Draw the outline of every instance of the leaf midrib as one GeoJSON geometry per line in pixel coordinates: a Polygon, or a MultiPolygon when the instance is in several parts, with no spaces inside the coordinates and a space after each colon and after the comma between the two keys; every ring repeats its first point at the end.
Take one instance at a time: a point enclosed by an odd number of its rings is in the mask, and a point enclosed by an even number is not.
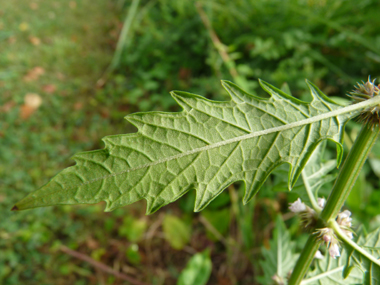
{"type": "Polygon", "coordinates": [[[264,130],[258,131],[223,141],[215,143],[202,147],[191,150],[175,155],[136,167],[90,180],[86,182],[65,188],[61,190],[67,190],[89,184],[94,183],[100,180],[106,179],[127,173],[157,165],[163,163],[173,160],[179,159],[186,156],[200,152],[209,150],[229,144],[245,140],[256,137],[287,130],[301,126],[313,123],[355,111],[380,104],[380,96],[377,96],[366,101],[345,107],[332,111],[315,116],[302,120],[284,125],[264,130]]]}

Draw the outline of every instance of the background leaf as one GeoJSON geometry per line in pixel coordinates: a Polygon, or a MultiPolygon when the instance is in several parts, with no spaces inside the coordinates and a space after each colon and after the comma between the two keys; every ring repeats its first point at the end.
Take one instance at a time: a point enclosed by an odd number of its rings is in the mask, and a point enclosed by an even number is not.
{"type": "MultiPolygon", "coordinates": [[[[347,265],[346,263],[347,268],[355,267],[361,270],[364,274],[364,283],[362,283],[366,285],[375,284],[380,284],[380,267],[372,262],[364,256],[349,246],[345,246],[348,254],[347,265]]],[[[358,237],[356,243],[363,248],[368,252],[378,259],[380,258],[380,227],[374,231],[366,235],[364,228],[360,228],[358,231],[358,237]]]]}
{"type": "Polygon", "coordinates": [[[123,223],[119,228],[118,232],[120,236],[125,236],[128,240],[132,242],[136,242],[140,240],[143,236],[147,227],[147,221],[144,219],[136,219],[131,216],[128,216],[123,218],[123,223]]]}
{"type": "Polygon", "coordinates": [[[207,282],[211,274],[212,266],[209,249],[204,251],[196,254],[191,258],[187,264],[185,269],[181,273],[178,280],[177,285],[203,285],[207,284],[207,282]]]}
{"type": "MultiPolygon", "coordinates": [[[[231,208],[223,208],[225,209],[213,210],[205,209],[201,214],[221,235],[225,235],[229,227],[231,218],[230,209],[231,208]]],[[[216,241],[220,239],[211,232],[212,231],[207,230],[207,235],[211,240],[216,241]]]]}
{"type": "Polygon", "coordinates": [[[348,256],[346,250],[342,250],[340,257],[335,259],[331,258],[329,254],[325,254],[324,259],[314,259],[314,263],[315,267],[307,273],[306,278],[302,281],[301,285],[337,285],[344,284],[351,285],[362,284],[363,278],[363,273],[357,268],[352,270],[347,278],[343,278],[343,271],[347,261],[348,256]]]}
{"type": "Polygon", "coordinates": [[[170,244],[173,248],[178,250],[183,248],[190,240],[191,234],[191,224],[187,223],[183,220],[175,216],[169,214],[165,216],[163,223],[163,229],[165,236],[165,238],[170,244]]]}
{"type": "Polygon", "coordinates": [[[318,192],[321,187],[325,184],[334,181],[336,177],[336,174],[329,174],[332,170],[336,169],[337,164],[335,159],[329,160],[325,162],[322,162],[326,146],[326,142],[322,142],[316,149],[311,156],[302,173],[302,181],[303,187],[295,187],[294,191],[300,195],[302,201],[311,204],[310,199],[304,187],[308,187],[310,191],[314,196],[317,201],[318,196],[318,192]]]}
{"type": "Polygon", "coordinates": [[[259,262],[264,273],[264,275],[257,278],[260,284],[271,284],[274,282],[272,278],[276,275],[284,281],[287,279],[289,273],[293,268],[298,258],[298,254],[295,253],[295,243],[291,241],[290,235],[283,222],[281,216],[277,216],[276,221],[276,225],[274,230],[272,239],[269,242],[270,249],[262,248],[262,253],[264,260],[259,262]]]}

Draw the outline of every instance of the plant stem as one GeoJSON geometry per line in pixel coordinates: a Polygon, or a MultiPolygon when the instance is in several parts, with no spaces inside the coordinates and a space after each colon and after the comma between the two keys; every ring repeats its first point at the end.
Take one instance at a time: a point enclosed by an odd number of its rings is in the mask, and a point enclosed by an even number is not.
{"type": "Polygon", "coordinates": [[[348,196],[355,182],[372,147],[375,142],[380,130],[377,126],[373,130],[369,125],[364,125],[357,137],[340,171],[320,217],[323,221],[328,222],[333,219],[334,220],[348,196]]]}
{"type": "MultiPolygon", "coordinates": [[[[363,126],[354,143],[340,171],[324,208],[320,216],[320,223],[333,224],[337,215],[348,196],[373,145],[378,135],[380,130],[378,127],[372,128],[368,125],[363,125],[363,126]]],[[[315,235],[311,235],[308,240],[299,258],[287,285],[299,285],[308,269],[321,242],[316,239],[315,235]]],[[[355,248],[351,243],[355,244],[351,240],[349,244],[355,248]]]]}
{"type": "Polygon", "coordinates": [[[331,221],[329,224],[330,227],[334,230],[338,237],[350,246],[368,259],[372,262],[379,266],[380,266],[380,261],[357,244],[353,241],[342,231],[340,227],[336,221],[331,221]]]}
{"type": "Polygon", "coordinates": [[[316,200],[311,188],[310,184],[309,184],[308,180],[304,171],[301,172],[301,173],[305,188],[310,200],[312,206],[314,210],[318,213],[319,213],[323,210],[321,209],[323,208],[319,207],[317,200],[316,200]]]}
{"type": "Polygon", "coordinates": [[[305,274],[309,268],[312,261],[321,243],[322,242],[318,240],[314,234],[311,234],[308,239],[294,268],[290,278],[288,282],[288,285],[296,285],[300,284],[305,274]]]}

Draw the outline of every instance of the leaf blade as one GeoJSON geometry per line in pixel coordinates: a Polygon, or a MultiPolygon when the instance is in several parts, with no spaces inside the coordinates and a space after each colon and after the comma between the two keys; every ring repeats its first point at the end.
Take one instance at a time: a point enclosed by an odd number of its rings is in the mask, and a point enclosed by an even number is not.
{"type": "Polygon", "coordinates": [[[191,189],[197,189],[195,210],[200,211],[210,203],[224,188],[237,181],[243,181],[246,186],[245,203],[249,201],[259,189],[274,168],[283,163],[290,163],[289,188],[294,185],[313,149],[324,139],[333,140],[341,151],[342,131],[347,120],[356,114],[364,105],[357,104],[343,108],[331,102],[312,84],[308,83],[314,99],[311,103],[303,102],[264,82],[260,82],[263,88],[273,96],[268,99],[250,95],[232,83],[223,81],[224,86],[231,96],[231,101],[221,102],[208,100],[198,95],[175,91],[171,94],[183,108],[183,112],[173,113],[156,112],[138,113],[127,116],[127,120],[138,128],[138,133],[104,137],[105,149],[79,153],[73,157],[77,164],[62,171],[43,187],[30,194],[15,206],[20,210],[30,208],[61,204],[90,204],[106,201],[106,212],[142,199],[147,200],[147,214],[152,213],[167,204],[174,201],[191,189]]]}
{"type": "MultiPolygon", "coordinates": [[[[380,267],[365,256],[360,253],[353,248],[345,244],[346,249],[348,253],[348,257],[346,265],[347,268],[353,267],[355,269],[359,269],[364,273],[363,280],[365,285],[374,284],[380,284],[380,267]]],[[[363,248],[367,251],[376,259],[380,259],[380,227],[370,233],[366,234],[363,228],[358,230],[358,237],[356,241],[357,245],[363,248]]]]}
{"type": "Polygon", "coordinates": [[[210,257],[210,252],[207,248],[205,251],[198,253],[191,257],[186,266],[178,278],[177,285],[205,285],[209,279],[212,269],[212,263],[210,257]]]}
{"type": "Polygon", "coordinates": [[[299,255],[295,253],[295,242],[292,242],[289,231],[286,228],[281,216],[277,216],[276,221],[276,225],[272,239],[269,241],[270,249],[262,248],[262,254],[265,260],[260,260],[260,265],[264,274],[264,275],[257,277],[258,282],[261,284],[273,284],[273,278],[276,277],[284,282],[287,278],[288,273],[291,271],[297,260],[299,255]]]}

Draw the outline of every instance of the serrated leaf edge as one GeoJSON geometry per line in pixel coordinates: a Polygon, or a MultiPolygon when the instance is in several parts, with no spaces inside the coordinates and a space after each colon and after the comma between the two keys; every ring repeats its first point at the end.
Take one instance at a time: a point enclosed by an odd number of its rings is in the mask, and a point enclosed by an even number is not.
{"type": "MultiPolygon", "coordinates": [[[[209,150],[229,144],[268,134],[279,132],[317,122],[322,120],[352,112],[356,112],[362,109],[379,104],[380,104],[380,95],[363,102],[362,102],[325,113],[302,120],[284,125],[263,130],[240,136],[220,142],[215,143],[202,147],[194,149],[133,168],[100,177],[69,187],[64,188],[63,190],[68,190],[76,187],[93,183],[97,181],[120,175],[126,173],[153,166],[169,161],[181,158],[193,154],[209,150]]],[[[271,90],[275,91],[279,96],[284,97],[298,104],[311,104],[318,98],[335,104],[338,105],[321,92],[315,85],[307,81],[308,86],[314,99],[310,103],[302,101],[285,93],[279,89],[259,79],[260,86],[272,96],[274,96],[271,90]]],[[[306,156],[302,164],[297,168],[297,173],[293,173],[292,164],[290,167],[288,183],[289,189],[293,187],[296,181],[307,161],[308,157],[306,156]]],[[[225,103],[229,101],[213,101],[198,95],[179,91],[172,91],[171,96],[182,106],[178,97],[187,96],[196,97],[206,101],[225,103]]],[[[263,98],[249,94],[233,83],[228,81],[222,81],[222,85],[232,98],[234,97],[230,87],[236,88],[248,95],[258,100],[268,100],[268,98],[263,98]]],[[[322,140],[327,139],[333,141],[337,146],[337,163],[339,166],[342,156],[343,148],[341,142],[337,142],[330,138],[322,138],[314,144],[314,149],[322,140]]],[[[102,139],[106,145],[103,151],[107,151],[107,140],[111,137],[120,136],[118,135],[112,135],[102,139]]],[[[156,112],[180,116],[186,112],[186,110],[177,113],[165,112],[156,112]]],[[[245,205],[257,191],[248,196],[246,194],[243,201],[245,205]]],[[[281,164],[287,162],[282,162],[274,165],[268,171],[267,176],[269,176],[272,170],[281,164]]],[[[195,208],[194,211],[199,211],[208,205],[206,204],[195,208]]],[[[131,116],[126,116],[126,120],[135,125],[131,116]]],[[[109,211],[113,209],[105,199],[107,205],[105,211],[109,211]]],[[[135,133],[127,134],[129,136],[140,136],[140,131],[135,133]]],[[[147,206],[147,213],[151,213],[155,211],[152,211],[147,206]]],[[[142,112],[130,115],[150,113],[153,112],[142,112]]],[[[72,159],[76,160],[77,153],[72,159]]],[[[94,150],[98,152],[103,150],[94,150]]],[[[21,200],[16,207],[20,204],[21,200]]],[[[237,181],[229,182],[233,183],[237,181]]]]}

